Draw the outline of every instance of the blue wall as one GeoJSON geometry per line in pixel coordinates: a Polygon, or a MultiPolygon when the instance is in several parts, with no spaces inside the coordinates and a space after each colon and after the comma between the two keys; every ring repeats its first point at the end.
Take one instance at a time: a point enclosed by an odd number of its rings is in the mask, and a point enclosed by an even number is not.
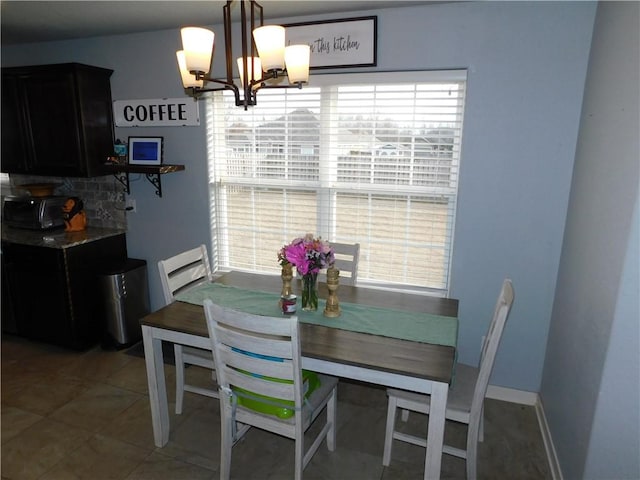
{"type": "MultiPolygon", "coordinates": [[[[498,356],[492,384],[537,392],[540,386],[566,215],[596,4],[589,2],[463,2],[357,12],[332,17],[378,14],[378,70],[469,68],[468,89],[452,278],[452,295],[460,299],[460,360],[469,363],[477,362],[481,338],[486,330],[502,280],[509,275],[514,281],[516,300],[498,356]]],[[[163,198],[158,198],[144,178],[132,183],[132,195],[137,201],[137,213],[128,215],[128,246],[130,255],[149,261],[152,306],[157,309],[163,303],[155,266],[156,261],[203,242],[210,245],[205,126],[165,128],[119,128],[117,136],[156,135],[165,137],[165,162],[186,164],[186,172],[163,176],[163,198]]],[[[1,48],[3,66],[75,61],[114,69],[112,91],[114,100],[183,96],[173,52],[179,48],[179,34],[177,30],[1,48]]],[[[332,18],[328,16],[287,18],[287,22],[332,18]]],[[[220,53],[214,63],[214,74],[223,75],[220,53]]]]}
{"type": "Polygon", "coordinates": [[[564,241],[542,385],[540,393],[565,479],[640,479],[640,358],[639,347],[640,335],[638,259],[639,255],[638,222],[640,153],[638,133],[640,129],[640,2],[604,2],[599,5],[595,25],[564,241]]]}

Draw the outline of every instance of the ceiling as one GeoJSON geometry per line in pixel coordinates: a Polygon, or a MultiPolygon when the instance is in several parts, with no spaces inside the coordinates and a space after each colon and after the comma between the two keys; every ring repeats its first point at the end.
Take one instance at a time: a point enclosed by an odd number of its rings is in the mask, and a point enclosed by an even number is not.
{"type": "MultiPolygon", "coordinates": [[[[188,25],[205,25],[222,24],[222,8],[225,2],[220,0],[126,1],[119,0],[107,1],[51,1],[0,0],[0,24],[1,40],[3,45],[72,39],[170,29],[188,25]]],[[[412,0],[408,1],[356,0],[261,0],[266,24],[271,19],[306,15],[329,14],[371,9],[386,8],[442,2],[412,0]]]]}

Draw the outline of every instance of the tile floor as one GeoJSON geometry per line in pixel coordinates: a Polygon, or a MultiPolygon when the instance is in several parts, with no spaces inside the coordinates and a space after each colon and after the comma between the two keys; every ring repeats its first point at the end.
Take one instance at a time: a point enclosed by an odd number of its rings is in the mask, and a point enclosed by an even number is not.
{"type": "MultiPolygon", "coordinates": [[[[50,480],[71,479],[182,480],[217,479],[219,462],[219,418],[217,401],[187,393],[183,415],[171,415],[171,436],[166,448],[155,448],[153,441],[144,360],[121,352],[96,349],[80,353],[4,335],[1,344],[1,479],[23,480],[34,479],[50,480]]],[[[395,441],[391,466],[386,468],[381,464],[386,410],[386,397],[383,389],[344,381],[339,388],[337,450],[330,454],[324,443],[305,470],[305,479],[342,480],[397,480],[422,479],[424,449],[395,441]]],[[[479,447],[478,476],[483,479],[551,479],[534,410],[530,407],[487,399],[486,406],[485,440],[479,447]]],[[[288,479],[292,477],[293,442],[253,428],[233,450],[232,479],[288,479]]],[[[444,455],[441,478],[464,479],[464,460],[444,455]]],[[[464,444],[464,427],[457,425],[447,425],[446,440],[460,446],[464,444]]],[[[407,428],[425,431],[426,418],[412,412],[407,428]]],[[[191,366],[186,374],[207,382],[207,372],[191,366]]],[[[173,367],[166,367],[168,385],[173,386],[175,374],[173,367]]]]}

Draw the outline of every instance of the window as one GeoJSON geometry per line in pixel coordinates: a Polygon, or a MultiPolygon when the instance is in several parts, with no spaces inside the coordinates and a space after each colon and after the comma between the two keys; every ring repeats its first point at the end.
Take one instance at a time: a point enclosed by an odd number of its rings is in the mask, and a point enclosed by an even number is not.
{"type": "Polygon", "coordinates": [[[466,75],[464,71],[440,71],[333,75],[312,75],[311,85],[301,89],[263,89],[258,94],[258,105],[246,111],[235,106],[232,95],[217,93],[207,99],[207,121],[212,233],[212,260],[213,268],[278,273],[277,250],[294,238],[310,232],[330,241],[360,244],[359,283],[390,288],[407,288],[447,294],[457,195],[466,75]]]}

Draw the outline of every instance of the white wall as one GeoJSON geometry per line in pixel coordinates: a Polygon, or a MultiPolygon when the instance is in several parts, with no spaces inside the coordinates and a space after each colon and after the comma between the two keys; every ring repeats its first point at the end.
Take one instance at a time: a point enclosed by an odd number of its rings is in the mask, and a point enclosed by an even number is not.
{"type": "Polygon", "coordinates": [[[640,2],[604,2],[599,5],[595,24],[565,236],[541,392],[542,401],[565,479],[640,479],[640,366],[639,342],[640,336],[638,258],[638,208],[640,103],[640,2]]]}
{"type": "MultiPolygon", "coordinates": [[[[596,6],[594,2],[460,2],[381,10],[361,11],[339,16],[378,14],[378,70],[469,68],[469,75],[458,210],[452,274],[452,295],[460,299],[460,360],[470,363],[477,362],[481,337],[485,333],[503,277],[513,278],[517,297],[498,356],[492,384],[533,391],[539,390],[563,235],[585,78],[596,6]]],[[[128,248],[131,256],[149,260],[152,306],[157,309],[162,303],[155,267],[157,260],[202,242],[209,244],[205,126],[176,128],[120,128],[117,135],[164,135],[166,162],[186,164],[186,172],[163,176],[163,198],[156,197],[145,179],[132,183],[132,195],[136,198],[138,213],[129,214],[128,248]]],[[[114,99],[133,99],[183,96],[173,54],[179,47],[179,31],[171,31],[2,48],[2,65],[14,65],[75,61],[113,68],[112,89],[114,99]]],[[[222,76],[222,47],[218,47],[213,72],[222,76]]],[[[329,15],[312,18],[291,18],[286,21],[333,18],[329,15]]]]}

